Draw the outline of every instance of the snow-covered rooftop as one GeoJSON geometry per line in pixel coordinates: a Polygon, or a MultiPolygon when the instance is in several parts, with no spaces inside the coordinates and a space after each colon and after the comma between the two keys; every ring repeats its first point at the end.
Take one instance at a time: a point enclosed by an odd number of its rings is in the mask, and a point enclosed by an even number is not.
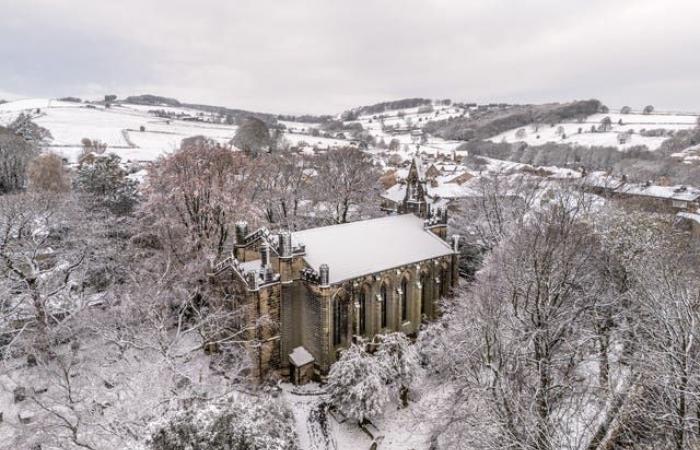
{"type": "Polygon", "coordinates": [[[700,212],[698,213],[684,212],[679,212],[678,214],[677,212],[677,217],[697,222],[699,225],[700,223],[700,212]]]}
{"type": "Polygon", "coordinates": [[[700,199],[700,189],[684,186],[666,186],[629,184],[617,189],[621,192],[632,195],[646,196],[676,200],[687,201],[694,201],[700,199]]]}
{"type": "Polygon", "coordinates": [[[294,245],[302,243],[306,246],[306,262],[317,272],[322,264],[328,264],[330,282],[335,283],[412,263],[452,254],[452,249],[448,244],[431,232],[424,229],[423,220],[411,214],[401,215],[311,229],[293,233],[292,238],[294,245]]]}
{"type": "Polygon", "coordinates": [[[315,358],[302,346],[293,349],[292,353],[288,354],[291,361],[296,367],[300,367],[313,362],[315,358]]]}

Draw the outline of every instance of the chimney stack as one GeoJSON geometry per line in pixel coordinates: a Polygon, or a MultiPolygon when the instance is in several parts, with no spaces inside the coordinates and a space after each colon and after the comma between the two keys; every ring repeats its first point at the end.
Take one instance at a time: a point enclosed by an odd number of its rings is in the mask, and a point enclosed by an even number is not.
{"type": "Polygon", "coordinates": [[[270,263],[270,248],[268,243],[264,241],[261,245],[260,249],[261,267],[265,268],[269,267],[270,263]]]}
{"type": "Polygon", "coordinates": [[[248,223],[244,221],[240,221],[235,223],[235,238],[237,244],[244,244],[245,238],[248,233],[248,223]]]}
{"type": "Polygon", "coordinates": [[[279,241],[279,253],[281,257],[291,257],[292,253],[292,241],[290,232],[284,232],[280,234],[279,241]]]}
{"type": "Polygon", "coordinates": [[[321,286],[329,286],[329,266],[326,264],[321,264],[319,271],[320,275],[320,282],[321,286]]]}

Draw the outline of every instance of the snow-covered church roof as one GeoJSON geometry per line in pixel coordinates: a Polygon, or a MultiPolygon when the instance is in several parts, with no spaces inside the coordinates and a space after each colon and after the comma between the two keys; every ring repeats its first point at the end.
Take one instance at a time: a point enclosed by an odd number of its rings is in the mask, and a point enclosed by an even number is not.
{"type": "Polygon", "coordinates": [[[305,261],[315,270],[319,271],[321,264],[327,264],[329,268],[329,282],[335,283],[409,264],[452,254],[451,246],[431,232],[425,229],[423,220],[412,214],[407,214],[310,229],[292,233],[293,244],[304,244],[306,251],[305,261]]]}

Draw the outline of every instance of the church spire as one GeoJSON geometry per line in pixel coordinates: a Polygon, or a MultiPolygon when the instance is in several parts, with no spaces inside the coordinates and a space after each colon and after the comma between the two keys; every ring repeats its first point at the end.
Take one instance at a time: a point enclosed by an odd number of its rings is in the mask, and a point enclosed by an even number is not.
{"type": "Polygon", "coordinates": [[[426,197],[426,185],[425,170],[422,162],[417,155],[412,160],[408,175],[406,179],[406,192],[402,203],[399,209],[399,213],[412,213],[422,218],[428,218],[428,203],[426,197]]]}

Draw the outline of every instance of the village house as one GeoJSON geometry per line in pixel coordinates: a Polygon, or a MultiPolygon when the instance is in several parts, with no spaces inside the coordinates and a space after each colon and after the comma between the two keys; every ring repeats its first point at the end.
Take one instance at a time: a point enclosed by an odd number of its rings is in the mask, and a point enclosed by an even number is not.
{"type": "Polygon", "coordinates": [[[396,172],[397,183],[390,186],[382,195],[382,209],[389,212],[406,212],[405,206],[417,202],[432,210],[443,210],[447,209],[451,201],[462,198],[479,196],[478,192],[471,187],[469,181],[475,177],[463,167],[453,163],[433,163],[426,166],[417,156],[412,160],[405,177],[401,177],[400,171],[396,172]]]}
{"type": "Polygon", "coordinates": [[[288,375],[297,383],[324,376],[343,350],[360,337],[370,339],[379,334],[398,331],[411,335],[416,334],[422,323],[437,316],[439,297],[449,295],[457,283],[458,239],[455,235],[448,244],[446,211],[430,211],[417,195],[406,200],[401,214],[375,219],[292,232],[271,233],[264,228],[250,233],[245,222],[236,224],[236,242],[232,254],[217,265],[213,278],[244,307],[251,330],[251,350],[256,360],[256,376],[263,377],[273,371],[288,375]]]}
{"type": "Polygon", "coordinates": [[[584,176],[583,185],[586,190],[596,194],[621,201],[630,206],[652,212],[676,214],[682,212],[696,213],[700,209],[700,189],[695,187],[682,185],[670,186],[655,185],[651,183],[628,183],[626,177],[617,177],[601,172],[593,172],[584,176]]]}

